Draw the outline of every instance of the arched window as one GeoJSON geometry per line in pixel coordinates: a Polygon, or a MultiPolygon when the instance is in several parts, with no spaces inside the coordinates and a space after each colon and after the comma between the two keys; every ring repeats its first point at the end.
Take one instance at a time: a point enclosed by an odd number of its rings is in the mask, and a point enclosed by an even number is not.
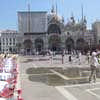
{"type": "Polygon", "coordinates": [[[74,40],[72,38],[68,38],[65,42],[65,46],[68,51],[68,53],[71,53],[72,49],[74,49],[74,40]]]}
{"type": "Polygon", "coordinates": [[[32,41],[28,39],[26,40],[25,40],[23,44],[24,44],[24,48],[27,49],[33,48],[32,47],[32,41]]]}
{"type": "Polygon", "coordinates": [[[85,42],[84,39],[80,38],[76,41],[76,45],[77,49],[82,50],[84,49],[85,42]]]}
{"type": "Polygon", "coordinates": [[[48,34],[56,33],[57,34],[61,34],[61,32],[60,27],[56,24],[51,24],[48,28],[48,34]]]}
{"type": "Polygon", "coordinates": [[[59,35],[54,35],[50,36],[48,43],[49,41],[49,49],[51,49],[53,51],[57,51],[61,50],[61,39],[59,35]]]}
{"type": "Polygon", "coordinates": [[[43,49],[44,43],[42,39],[38,38],[35,40],[35,45],[36,51],[40,51],[39,52],[43,49]]]}

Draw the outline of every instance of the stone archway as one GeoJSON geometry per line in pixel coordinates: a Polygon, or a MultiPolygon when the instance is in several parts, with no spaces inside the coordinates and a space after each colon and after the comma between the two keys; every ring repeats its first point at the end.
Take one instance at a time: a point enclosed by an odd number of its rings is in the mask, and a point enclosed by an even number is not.
{"type": "Polygon", "coordinates": [[[61,37],[58,35],[51,35],[49,38],[49,42],[48,40],[49,44],[49,49],[53,51],[57,51],[61,50],[61,37]]]}
{"type": "Polygon", "coordinates": [[[36,51],[40,52],[41,51],[43,50],[44,46],[44,41],[42,39],[38,38],[35,40],[35,47],[36,51]]]}
{"type": "Polygon", "coordinates": [[[29,39],[28,39],[23,42],[24,48],[25,53],[27,54],[31,54],[32,53],[32,49],[33,45],[32,47],[33,44],[31,40],[29,39]]]}
{"type": "Polygon", "coordinates": [[[67,51],[68,49],[68,53],[72,53],[71,52],[74,48],[74,40],[72,38],[68,38],[65,42],[65,46],[67,51]]]}
{"type": "Polygon", "coordinates": [[[86,43],[83,38],[79,38],[76,42],[76,48],[79,50],[84,50],[86,43]]]}

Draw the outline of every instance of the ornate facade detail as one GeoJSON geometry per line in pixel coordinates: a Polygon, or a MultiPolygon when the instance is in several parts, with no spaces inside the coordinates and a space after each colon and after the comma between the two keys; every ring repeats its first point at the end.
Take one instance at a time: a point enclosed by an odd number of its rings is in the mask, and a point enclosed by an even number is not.
{"type": "MultiPolygon", "coordinates": [[[[26,38],[30,39],[32,47],[31,48],[27,48],[27,46],[25,52],[32,51],[36,51],[41,52],[43,50],[48,50],[48,49],[53,51],[57,51],[62,50],[64,49],[69,51],[75,49],[84,50],[84,49],[89,47],[90,44],[92,45],[92,43],[93,42],[89,43],[90,37],[89,37],[86,35],[91,33],[91,32],[87,30],[87,28],[86,24],[87,24],[85,16],[83,20],[77,22],[74,18],[73,15],[70,19],[67,23],[68,24],[64,24],[64,18],[59,16],[53,11],[49,14],[46,13],[48,12],[31,12],[31,16],[32,14],[30,21],[31,19],[34,23],[34,24],[32,27],[30,24],[31,29],[35,26],[39,26],[40,27],[35,27],[38,29],[33,28],[35,30],[32,30],[30,34],[30,31],[29,33],[27,32],[28,35],[25,35],[24,33],[23,39],[24,41],[28,39],[26,38]],[[35,20],[35,16],[37,16],[37,20],[35,20]],[[40,31],[43,29],[45,31],[40,31]],[[37,25],[40,24],[42,25],[37,25]],[[38,21],[39,19],[39,23],[38,21]]],[[[25,24],[22,26],[25,27],[26,27],[25,24]]],[[[21,16],[21,17],[25,17],[26,16],[22,16],[23,14],[21,16]]],[[[22,29],[22,33],[23,31],[25,29],[22,29]]],[[[23,21],[24,18],[22,18],[23,21]]],[[[20,25],[23,23],[19,24],[20,25]]],[[[23,45],[25,45],[24,43],[23,45]]],[[[24,13],[25,15],[25,12],[24,13]]]]}

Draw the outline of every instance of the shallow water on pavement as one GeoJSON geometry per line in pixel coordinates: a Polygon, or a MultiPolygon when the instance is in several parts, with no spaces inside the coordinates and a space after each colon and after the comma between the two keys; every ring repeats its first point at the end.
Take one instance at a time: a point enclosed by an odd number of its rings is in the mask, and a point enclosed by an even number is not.
{"type": "Polygon", "coordinates": [[[80,78],[79,73],[79,69],[75,69],[74,71],[66,69],[64,70],[61,68],[29,68],[29,70],[28,68],[26,72],[28,75],[28,79],[33,82],[40,82],[50,86],[61,86],[75,84],[86,83],[90,82],[88,80],[88,78],[84,78],[80,79],[79,76],[80,78]],[[51,70],[52,70],[58,73],[58,74],[53,73],[51,70]],[[61,76],[63,76],[67,79],[65,79],[61,76]]]}

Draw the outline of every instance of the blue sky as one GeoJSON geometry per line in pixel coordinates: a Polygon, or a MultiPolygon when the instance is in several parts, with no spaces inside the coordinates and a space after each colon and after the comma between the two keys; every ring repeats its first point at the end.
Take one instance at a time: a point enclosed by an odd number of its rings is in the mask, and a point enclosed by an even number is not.
{"type": "Polygon", "coordinates": [[[70,17],[72,12],[73,12],[74,15],[76,20],[81,19],[81,6],[83,3],[84,9],[84,14],[87,18],[88,27],[92,26],[91,25],[96,19],[100,19],[100,0],[0,0],[0,29],[17,29],[18,24],[17,19],[17,11],[23,11],[27,10],[27,6],[28,2],[29,1],[31,5],[31,10],[36,11],[50,11],[52,4],[52,3],[56,4],[56,1],[58,6],[58,11],[59,15],[64,16],[65,20],[66,23],[69,17],[70,17]]]}

